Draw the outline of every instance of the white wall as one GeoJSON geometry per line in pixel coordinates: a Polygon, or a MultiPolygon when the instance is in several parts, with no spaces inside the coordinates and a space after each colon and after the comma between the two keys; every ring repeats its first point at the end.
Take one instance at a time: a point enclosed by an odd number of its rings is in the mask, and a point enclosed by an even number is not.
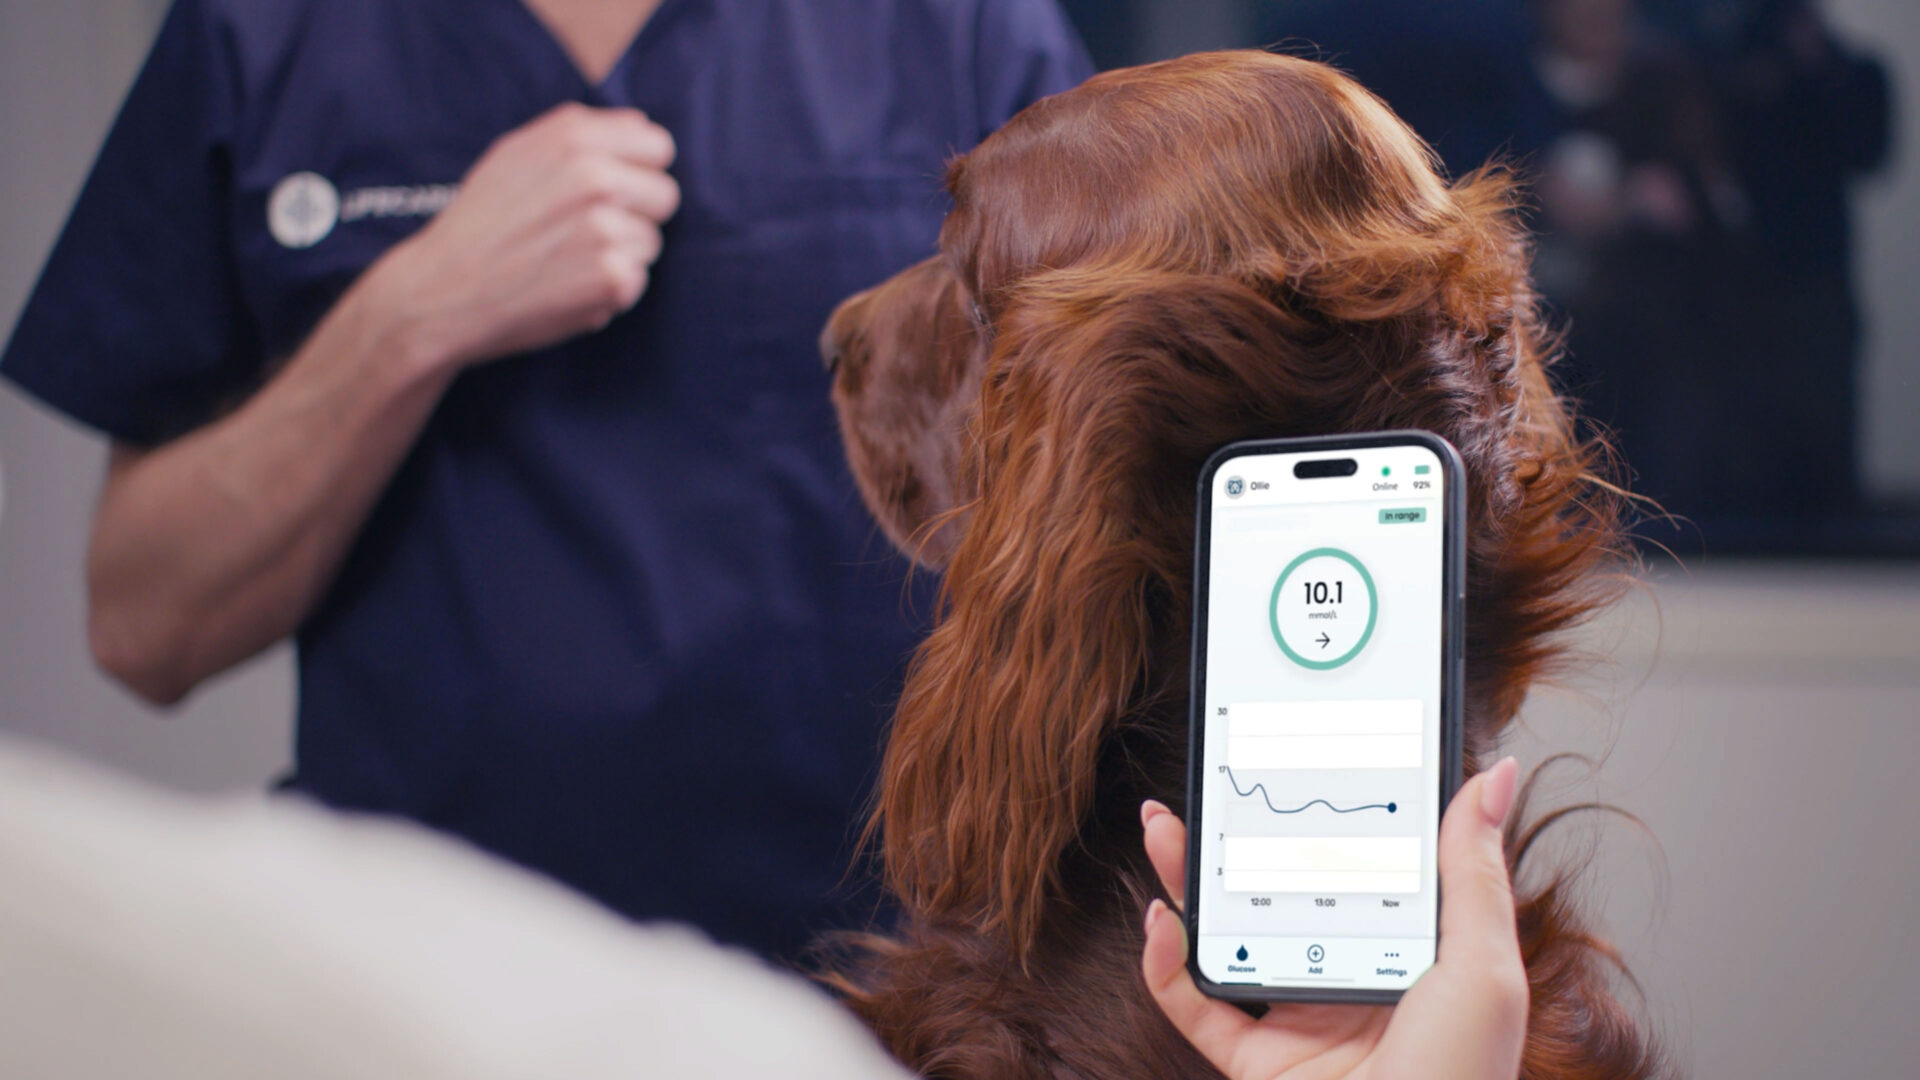
{"type": "MultiPolygon", "coordinates": [[[[1563,689],[1537,691],[1521,713],[1526,730],[1513,744],[1525,764],[1570,748],[1605,760],[1598,777],[1572,769],[1560,799],[1599,798],[1636,814],[1647,824],[1645,835],[1619,823],[1605,827],[1588,881],[1688,1076],[1759,1079],[1920,1076],[1920,1042],[1912,1029],[1912,973],[1920,968],[1920,935],[1913,927],[1912,898],[1920,888],[1912,791],[1920,752],[1920,568],[1734,566],[1666,577],[1582,636],[1587,650],[1613,658],[1563,689]]],[[[1558,837],[1583,856],[1593,835],[1574,828],[1558,837]]]]}
{"type": "MultiPolygon", "coordinates": [[[[176,786],[202,790],[256,786],[285,769],[290,758],[292,687],[289,653],[284,647],[205,688],[180,709],[164,714],[143,705],[99,676],[88,658],[84,638],[83,558],[88,526],[106,455],[101,440],[0,385],[0,685],[0,729],[61,744],[176,786]]],[[[0,5],[0,337],[8,334],[148,43],[164,5],[153,0],[8,0],[0,5]]]]}

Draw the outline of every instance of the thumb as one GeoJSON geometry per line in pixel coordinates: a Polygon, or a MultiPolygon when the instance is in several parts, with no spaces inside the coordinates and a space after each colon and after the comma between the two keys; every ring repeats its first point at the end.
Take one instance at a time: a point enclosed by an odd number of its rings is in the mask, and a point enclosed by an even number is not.
{"type": "Polygon", "coordinates": [[[1441,888],[1441,932],[1438,962],[1418,980],[1395,1009],[1377,1053],[1378,1067],[1367,1071],[1372,1076],[1450,1078],[1513,1078],[1520,1072],[1531,995],[1517,937],[1513,899],[1502,848],[1502,825],[1514,801],[1517,764],[1509,757],[1467,783],[1458,791],[1441,824],[1438,853],[1441,888]]]}
{"type": "Polygon", "coordinates": [[[1519,955],[1512,890],[1503,849],[1502,826],[1514,800],[1518,768],[1515,759],[1509,756],[1467,783],[1456,794],[1443,819],[1438,840],[1438,866],[1441,883],[1440,949],[1444,960],[1454,953],[1475,963],[1518,964],[1519,955]]]}

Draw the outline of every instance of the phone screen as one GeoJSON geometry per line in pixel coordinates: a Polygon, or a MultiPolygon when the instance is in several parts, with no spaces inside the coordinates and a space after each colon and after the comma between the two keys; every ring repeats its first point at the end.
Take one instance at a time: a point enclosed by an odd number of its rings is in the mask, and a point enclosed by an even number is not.
{"type": "Polygon", "coordinates": [[[1437,925],[1436,840],[1446,774],[1443,748],[1448,590],[1446,520],[1452,459],[1417,441],[1227,456],[1207,479],[1203,614],[1199,623],[1195,832],[1196,940],[1193,963],[1208,980],[1223,986],[1290,988],[1338,998],[1340,991],[1401,991],[1435,960],[1437,925]]]}

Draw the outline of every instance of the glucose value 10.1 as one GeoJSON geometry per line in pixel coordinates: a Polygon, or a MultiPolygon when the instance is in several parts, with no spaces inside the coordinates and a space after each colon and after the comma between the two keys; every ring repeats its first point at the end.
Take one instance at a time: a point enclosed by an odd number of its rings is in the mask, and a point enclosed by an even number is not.
{"type": "Polygon", "coordinates": [[[1302,581],[1305,602],[1310,605],[1333,603],[1342,603],[1344,599],[1344,582],[1337,580],[1331,583],[1323,581],[1302,581]]]}

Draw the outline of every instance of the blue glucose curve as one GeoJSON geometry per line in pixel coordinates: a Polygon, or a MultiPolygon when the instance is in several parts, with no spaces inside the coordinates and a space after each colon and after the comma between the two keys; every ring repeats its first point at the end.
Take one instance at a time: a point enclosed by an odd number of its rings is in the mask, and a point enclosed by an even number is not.
{"type": "Polygon", "coordinates": [[[1240,797],[1250,797],[1257,792],[1268,809],[1274,813],[1288,815],[1300,813],[1318,804],[1337,814],[1346,814],[1369,810],[1384,810],[1390,814],[1397,812],[1397,802],[1367,804],[1341,808],[1322,798],[1317,798],[1293,808],[1282,808],[1274,805],[1263,783],[1255,782],[1251,788],[1242,789],[1229,766],[1223,766],[1234,790],[1240,797]]]}

